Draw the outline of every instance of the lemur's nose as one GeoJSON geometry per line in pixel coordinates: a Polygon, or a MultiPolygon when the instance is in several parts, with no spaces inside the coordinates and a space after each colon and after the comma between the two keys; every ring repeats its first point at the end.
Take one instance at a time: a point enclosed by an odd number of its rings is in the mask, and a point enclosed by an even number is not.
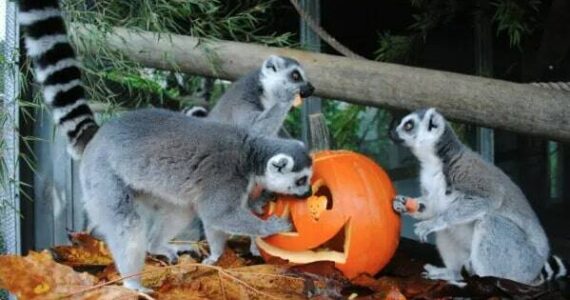
{"type": "Polygon", "coordinates": [[[312,189],[313,188],[309,187],[306,193],[305,193],[301,195],[295,195],[295,198],[303,199],[312,196],[313,192],[312,193],[312,189]]]}
{"type": "Polygon", "coordinates": [[[300,91],[300,95],[303,99],[304,98],[311,96],[314,93],[315,89],[313,85],[309,82],[307,82],[307,84],[301,87],[300,91]]]}

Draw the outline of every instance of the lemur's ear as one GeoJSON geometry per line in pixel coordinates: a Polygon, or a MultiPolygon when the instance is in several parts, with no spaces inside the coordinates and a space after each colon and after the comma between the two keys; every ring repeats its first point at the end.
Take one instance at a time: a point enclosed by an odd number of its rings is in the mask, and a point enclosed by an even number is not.
{"type": "Polygon", "coordinates": [[[308,149],[307,145],[303,142],[299,140],[293,140],[297,142],[298,142],[299,146],[300,144],[304,149],[308,149]]]}
{"type": "Polygon", "coordinates": [[[283,173],[290,172],[293,168],[294,162],[291,156],[284,154],[277,154],[269,159],[268,164],[268,169],[274,172],[283,173]]]}
{"type": "Polygon", "coordinates": [[[427,115],[429,119],[428,124],[428,131],[432,131],[433,129],[437,129],[444,126],[444,120],[442,116],[437,112],[435,108],[432,108],[428,110],[427,115]]]}
{"type": "Polygon", "coordinates": [[[276,72],[281,69],[284,62],[284,60],[280,57],[275,55],[271,55],[264,61],[262,69],[265,72],[271,71],[276,72]]]}
{"type": "Polygon", "coordinates": [[[185,110],[185,114],[188,116],[193,117],[199,117],[204,118],[202,117],[207,117],[208,113],[207,109],[201,106],[195,106],[185,110]]]}

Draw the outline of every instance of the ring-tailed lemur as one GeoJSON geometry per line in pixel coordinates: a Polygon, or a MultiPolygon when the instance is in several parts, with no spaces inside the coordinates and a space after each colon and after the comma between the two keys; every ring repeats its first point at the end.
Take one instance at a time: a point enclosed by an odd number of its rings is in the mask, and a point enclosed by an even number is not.
{"type": "MultiPolygon", "coordinates": [[[[198,106],[188,109],[187,115],[202,117],[206,116],[210,119],[229,124],[249,128],[253,126],[260,129],[259,134],[271,136],[276,136],[281,128],[286,117],[293,105],[298,94],[302,99],[310,96],[314,93],[314,88],[307,78],[304,71],[299,62],[291,58],[272,55],[265,60],[260,68],[255,70],[233,83],[217,102],[209,113],[205,108],[198,106]]],[[[265,189],[258,198],[253,199],[249,202],[252,209],[258,213],[262,211],[263,206],[276,196],[265,189]]],[[[259,252],[252,238],[250,250],[252,254],[259,256],[259,252]]]]}
{"type": "MultiPolygon", "coordinates": [[[[176,259],[178,250],[185,250],[167,243],[197,215],[203,221],[211,252],[205,263],[215,262],[223,252],[227,234],[264,236],[292,229],[287,219],[273,218],[263,221],[243,206],[254,184],[258,184],[269,190],[303,197],[311,193],[312,160],[305,146],[299,141],[262,136],[241,128],[158,109],[145,109],[129,112],[98,127],[93,119],[93,115],[86,103],[74,52],[67,39],[66,31],[57,0],[30,1],[22,0],[20,4],[20,20],[26,35],[26,45],[33,62],[37,79],[42,85],[44,99],[52,109],[56,121],[69,137],[70,152],[81,159],[79,168],[85,208],[89,218],[108,244],[118,269],[122,276],[137,274],[142,270],[146,251],[176,259]]],[[[140,276],[125,278],[124,285],[132,289],[150,291],[140,285],[140,276]]]]}
{"type": "Polygon", "coordinates": [[[276,135],[282,126],[287,114],[293,105],[297,94],[303,99],[313,94],[314,88],[307,78],[304,71],[299,62],[291,58],[272,55],[263,62],[262,67],[235,81],[221,97],[206,117],[225,123],[246,127],[259,124],[260,133],[266,135],[276,135]]]}
{"type": "Polygon", "coordinates": [[[549,279],[566,275],[567,265],[558,257],[550,255],[548,240],[538,219],[521,190],[497,167],[487,162],[460,142],[452,129],[441,114],[431,108],[416,111],[404,117],[399,124],[391,129],[390,136],[392,140],[409,148],[420,162],[421,197],[414,199],[398,196],[394,199],[393,206],[396,211],[407,214],[421,221],[416,224],[415,232],[423,242],[431,232],[436,234],[436,245],[445,265],[443,269],[429,264],[425,266],[425,276],[431,279],[442,279],[456,282],[461,280],[460,270],[464,267],[472,274],[505,278],[528,284],[540,283],[544,279],[549,279]],[[416,201],[411,206],[407,201],[416,201]],[[409,210],[406,206],[414,208],[409,210]]]}
{"type": "MultiPolygon", "coordinates": [[[[271,136],[276,136],[281,128],[288,113],[294,104],[297,94],[302,98],[306,98],[312,95],[315,89],[308,79],[301,65],[294,59],[286,57],[271,55],[263,62],[261,67],[236,81],[230,87],[221,97],[211,111],[207,114],[208,118],[221,122],[248,128],[254,126],[260,129],[259,134],[271,136]]],[[[253,209],[259,212],[265,203],[274,196],[264,191],[260,197],[251,202],[253,209]]],[[[196,115],[203,115],[203,111],[197,107],[190,110],[196,115]]]]}

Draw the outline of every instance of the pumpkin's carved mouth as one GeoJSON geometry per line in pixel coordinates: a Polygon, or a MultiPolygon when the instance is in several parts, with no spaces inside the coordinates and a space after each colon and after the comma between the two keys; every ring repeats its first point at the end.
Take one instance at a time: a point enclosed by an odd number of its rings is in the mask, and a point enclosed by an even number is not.
{"type": "MultiPolygon", "coordinates": [[[[294,263],[304,264],[319,261],[330,261],[341,264],[346,263],[350,248],[351,232],[351,220],[349,219],[339,230],[334,236],[316,248],[300,251],[292,251],[283,249],[272,245],[266,242],[259,237],[255,240],[259,248],[269,254],[269,255],[282,258],[294,263]]],[[[298,232],[288,232],[279,234],[283,235],[296,236],[298,232]]]]}
{"type": "MultiPolygon", "coordinates": [[[[272,245],[257,237],[256,242],[259,248],[272,256],[279,257],[287,260],[293,263],[309,263],[319,261],[330,261],[343,264],[347,259],[350,240],[351,228],[351,220],[349,219],[331,238],[315,248],[299,251],[286,250],[272,245]]],[[[333,195],[323,179],[319,179],[312,185],[313,195],[305,200],[307,205],[309,216],[313,221],[318,222],[323,212],[333,209],[333,195]]],[[[286,203],[279,217],[292,219],[290,204],[286,203]]],[[[282,236],[298,237],[299,233],[295,227],[295,222],[292,222],[293,226],[293,231],[277,233],[282,236]]],[[[268,209],[268,214],[272,215],[276,214],[276,203],[270,202],[268,209]]]]}

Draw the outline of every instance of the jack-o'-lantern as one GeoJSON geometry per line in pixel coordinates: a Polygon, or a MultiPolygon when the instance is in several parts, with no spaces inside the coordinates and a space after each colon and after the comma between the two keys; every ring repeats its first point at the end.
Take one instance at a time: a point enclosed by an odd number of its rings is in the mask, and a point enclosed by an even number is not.
{"type": "Polygon", "coordinates": [[[336,267],[351,279],[361,273],[376,274],[390,261],[398,245],[400,234],[400,217],[392,210],[392,200],[396,192],[387,174],[375,163],[363,155],[348,151],[324,151],[314,154],[314,174],[312,179],[313,195],[303,200],[286,197],[281,197],[267,208],[265,216],[275,215],[284,217],[289,216],[294,226],[293,232],[282,233],[255,240],[264,258],[277,257],[299,264],[320,261],[334,261],[336,267]]]}

